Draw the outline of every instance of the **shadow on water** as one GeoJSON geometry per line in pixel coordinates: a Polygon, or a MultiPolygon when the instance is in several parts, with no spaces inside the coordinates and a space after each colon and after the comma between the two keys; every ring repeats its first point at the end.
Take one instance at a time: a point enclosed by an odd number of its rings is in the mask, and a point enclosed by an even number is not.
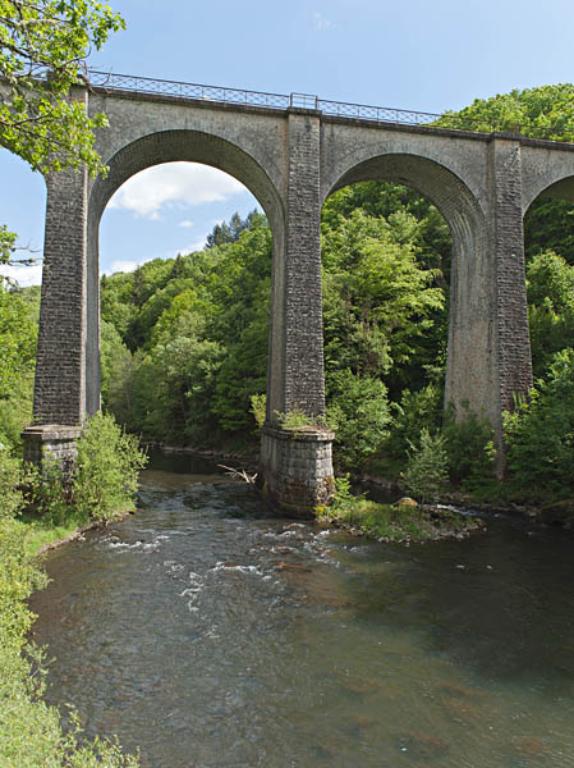
{"type": "MultiPolygon", "coordinates": [[[[551,529],[532,529],[521,521],[490,520],[488,534],[462,542],[447,542],[412,547],[407,551],[408,567],[408,595],[403,579],[394,575],[366,581],[357,610],[357,617],[372,622],[374,612],[379,615],[381,624],[422,629],[429,652],[443,653],[489,680],[543,681],[547,685],[570,689],[574,676],[574,591],[567,588],[574,580],[574,538],[571,534],[551,529]]],[[[405,557],[404,550],[397,555],[402,561],[405,557]]]]}

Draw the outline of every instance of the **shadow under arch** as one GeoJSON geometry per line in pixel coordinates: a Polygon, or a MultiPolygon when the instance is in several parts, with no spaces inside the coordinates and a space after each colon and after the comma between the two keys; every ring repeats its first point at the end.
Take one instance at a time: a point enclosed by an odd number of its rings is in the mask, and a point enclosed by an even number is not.
{"type": "Polygon", "coordinates": [[[534,204],[542,198],[559,200],[574,204],[574,153],[569,153],[568,159],[572,158],[571,163],[552,163],[545,174],[526,180],[523,190],[522,211],[525,218],[534,204]]]}
{"type": "Polygon", "coordinates": [[[496,362],[492,350],[491,320],[493,309],[492,295],[489,290],[488,229],[486,216],[480,201],[460,177],[440,163],[423,155],[392,151],[377,154],[358,162],[342,174],[324,194],[324,201],[332,193],[346,186],[363,181],[385,181],[410,187],[431,201],[444,217],[451,233],[453,244],[451,272],[448,349],[445,391],[445,406],[451,404],[457,417],[462,418],[469,410],[490,420],[493,424],[497,424],[498,414],[492,394],[496,379],[496,362]]]}
{"type": "Polygon", "coordinates": [[[87,290],[86,385],[86,410],[88,414],[94,413],[100,406],[99,331],[100,320],[99,293],[99,234],[101,218],[108,203],[113,195],[129,178],[142,171],[160,164],[185,161],[208,165],[229,174],[243,184],[254,196],[263,208],[271,226],[273,243],[273,274],[279,255],[283,252],[285,236],[285,209],[280,193],[266,172],[254,158],[236,145],[217,136],[189,129],[155,132],[129,143],[109,158],[103,158],[108,166],[108,174],[95,180],[91,187],[88,206],[87,290]]]}
{"type": "Polygon", "coordinates": [[[536,189],[530,190],[523,200],[523,212],[525,247],[525,252],[527,259],[531,252],[532,241],[537,241],[539,247],[543,246],[544,250],[554,250],[557,239],[561,244],[566,236],[574,239],[574,223],[572,217],[574,202],[574,168],[571,173],[567,173],[562,177],[536,189]],[[549,212],[552,220],[556,217],[552,227],[545,232],[544,242],[539,239],[537,230],[540,226],[547,227],[549,212]]]}

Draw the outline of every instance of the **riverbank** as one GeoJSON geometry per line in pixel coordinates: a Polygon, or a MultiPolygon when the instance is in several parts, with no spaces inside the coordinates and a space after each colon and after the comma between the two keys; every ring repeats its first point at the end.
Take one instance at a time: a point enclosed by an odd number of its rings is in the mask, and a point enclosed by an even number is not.
{"type": "Polygon", "coordinates": [[[104,765],[108,768],[138,768],[138,758],[124,755],[116,742],[103,739],[88,741],[72,716],[70,724],[64,729],[57,709],[48,705],[45,700],[44,654],[30,642],[29,633],[36,619],[28,602],[33,593],[44,588],[47,582],[40,560],[41,553],[82,536],[88,529],[106,525],[133,509],[139,469],[146,465],[134,438],[126,436],[110,417],[97,414],[89,420],[78,443],[78,456],[72,481],[65,484],[59,465],[47,462],[40,473],[30,473],[6,450],[0,451],[0,478],[4,504],[0,511],[0,765],[4,768],[40,767],[62,768],[104,765]]]}
{"type": "Polygon", "coordinates": [[[131,507],[105,520],[87,520],[78,516],[71,510],[69,517],[57,525],[48,519],[38,516],[28,515],[14,521],[21,527],[24,534],[26,554],[31,558],[41,558],[44,554],[74,541],[81,540],[88,532],[106,527],[111,524],[118,522],[127,516],[134,513],[135,509],[131,507]]]}
{"type": "Polygon", "coordinates": [[[476,533],[485,532],[487,523],[481,518],[463,513],[452,507],[441,505],[420,505],[412,499],[404,498],[393,504],[382,504],[366,498],[344,494],[336,499],[332,506],[318,508],[317,515],[318,523],[341,528],[355,535],[363,535],[381,542],[402,544],[423,543],[448,539],[463,540],[476,533]]]}
{"type": "Polygon", "coordinates": [[[47,522],[8,518],[0,518],[0,764],[6,768],[21,768],[25,766],[83,766],[103,764],[111,768],[137,768],[140,762],[134,757],[123,755],[117,743],[105,740],[85,743],[78,726],[64,732],[58,710],[44,702],[45,687],[43,669],[44,656],[39,649],[30,644],[28,635],[36,617],[30,610],[27,602],[33,592],[46,586],[46,578],[38,562],[38,555],[59,542],[69,541],[81,534],[76,522],[72,517],[62,525],[54,526],[47,522]]]}
{"type": "MultiPolygon", "coordinates": [[[[353,478],[352,488],[344,477],[337,480],[338,492],[332,506],[317,508],[316,518],[322,525],[330,525],[345,529],[354,535],[364,535],[382,542],[406,544],[449,539],[463,539],[484,529],[486,523],[477,516],[461,512],[454,507],[465,505],[446,498],[433,505],[420,505],[414,502],[410,505],[397,503],[404,495],[404,489],[397,483],[368,475],[353,478]]],[[[155,445],[156,449],[163,455],[186,456],[214,461],[221,468],[232,462],[251,473],[257,469],[257,456],[254,449],[250,451],[237,451],[208,447],[155,445]]],[[[495,514],[503,510],[483,508],[479,511],[495,514]]]]}
{"type": "MultiPolygon", "coordinates": [[[[514,499],[508,488],[503,485],[493,483],[492,487],[484,488],[474,493],[464,492],[457,488],[448,488],[440,494],[439,506],[462,508],[489,517],[501,515],[520,519],[534,525],[562,527],[566,530],[574,530],[574,499],[548,499],[544,501],[528,501],[524,494],[514,499]]],[[[391,497],[399,498],[404,491],[400,484],[371,474],[366,474],[356,479],[357,486],[375,499],[391,497]]]]}

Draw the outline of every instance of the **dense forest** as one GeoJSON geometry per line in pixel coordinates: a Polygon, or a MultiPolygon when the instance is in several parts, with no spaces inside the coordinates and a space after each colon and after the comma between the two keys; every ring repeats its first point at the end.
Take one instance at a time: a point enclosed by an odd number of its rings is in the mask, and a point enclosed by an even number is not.
{"type": "MultiPolygon", "coordinates": [[[[473,491],[491,484],[493,457],[491,429],[476,417],[456,426],[443,406],[448,320],[451,237],[445,220],[431,203],[410,189],[385,182],[362,182],[334,193],[325,204],[322,216],[324,323],[328,422],[337,432],[336,458],[339,471],[368,472],[396,478],[425,453],[444,463],[453,484],[473,491]]],[[[265,216],[255,211],[243,221],[238,215],[213,230],[204,250],[146,263],[134,272],[102,277],[102,389],[104,406],[129,430],[152,442],[246,449],[256,445],[263,415],[268,346],[272,237],[265,216]]],[[[574,208],[565,202],[540,199],[531,207],[525,223],[529,312],[536,386],[529,403],[522,403],[506,422],[510,490],[515,495],[534,482],[538,493],[570,497],[574,487],[570,471],[574,453],[574,208]]],[[[459,113],[447,113],[439,123],[451,127],[506,131],[567,141],[574,141],[574,85],[540,87],[477,101],[459,113]]],[[[17,447],[19,429],[29,418],[38,297],[37,289],[0,291],[0,333],[5,351],[0,366],[0,440],[17,447]]]]}

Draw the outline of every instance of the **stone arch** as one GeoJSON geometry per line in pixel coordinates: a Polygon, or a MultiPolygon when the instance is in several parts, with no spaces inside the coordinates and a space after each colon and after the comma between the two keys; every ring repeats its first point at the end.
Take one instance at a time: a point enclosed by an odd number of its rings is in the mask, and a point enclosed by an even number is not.
{"type": "Polygon", "coordinates": [[[563,148],[559,145],[549,149],[527,146],[522,148],[522,211],[524,217],[536,199],[544,196],[574,202],[574,150],[563,148]]]}
{"type": "Polygon", "coordinates": [[[458,417],[462,418],[468,409],[495,422],[498,414],[492,395],[496,377],[496,364],[492,350],[492,330],[493,298],[490,286],[490,266],[488,254],[488,233],[487,218],[481,198],[474,193],[460,176],[442,163],[423,154],[401,151],[389,151],[375,154],[347,167],[324,191],[324,199],[334,191],[355,182],[373,180],[394,182],[413,188],[432,202],[445,218],[453,238],[449,324],[448,355],[445,396],[445,405],[452,404],[458,417]]]}
{"type": "Polygon", "coordinates": [[[546,197],[565,201],[574,204],[574,169],[572,169],[572,173],[556,181],[550,183],[541,189],[532,197],[525,200],[523,207],[523,215],[525,216],[536,201],[542,197],[546,197]]]}
{"type": "Polygon", "coordinates": [[[402,152],[389,152],[371,157],[356,164],[344,171],[328,190],[324,191],[324,199],[338,189],[360,181],[377,180],[402,184],[412,188],[431,201],[441,212],[450,228],[454,238],[464,239],[468,237],[470,223],[484,224],[485,217],[478,200],[461,178],[451,170],[434,160],[421,155],[402,152]]]}
{"type": "Polygon", "coordinates": [[[128,143],[106,160],[109,170],[105,177],[99,177],[92,183],[89,196],[87,231],[87,279],[88,285],[86,355],[86,410],[89,415],[99,409],[100,387],[99,351],[99,233],[101,218],[108,202],[125,181],[137,173],[159,164],[181,161],[195,162],[211,166],[227,173],[242,183],[257,199],[267,215],[273,234],[273,257],[274,263],[284,250],[285,213],[282,198],[275,185],[266,172],[254,158],[238,146],[217,136],[193,130],[169,130],[151,133],[128,143]]]}

